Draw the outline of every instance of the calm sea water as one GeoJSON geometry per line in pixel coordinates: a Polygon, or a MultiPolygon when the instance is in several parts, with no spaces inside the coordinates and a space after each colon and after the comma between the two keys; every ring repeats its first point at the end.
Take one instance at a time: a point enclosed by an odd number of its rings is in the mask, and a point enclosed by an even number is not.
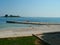
{"type": "Polygon", "coordinates": [[[32,26],[40,26],[42,25],[37,25],[25,24],[16,24],[6,23],[6,21],[13,21],[11,20],[16,21],[24,21],[28,20],[32,22],[49,22],[56,23],[60,23],[60,18],[54,18],[48,17],[50,18],[46,17],[19,17],[21,18],[13,17],[15,18],[7,17],[8,18],[4,17],[0,17],[0,30],[3,29],[11,28],[9,29],[14,28],[22,28],[32,26]]]}

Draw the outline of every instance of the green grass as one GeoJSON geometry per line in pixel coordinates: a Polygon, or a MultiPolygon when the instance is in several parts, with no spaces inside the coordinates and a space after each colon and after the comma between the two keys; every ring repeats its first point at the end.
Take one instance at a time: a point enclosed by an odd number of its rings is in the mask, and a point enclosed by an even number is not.
{"type": "Polygon", "coordinates": [[[27,36],[29,37],[19,37],[7,38],[1,38],[0,41],[0,45],[35,45],[34,42],[36,38],[32,36],[27,36]]]}

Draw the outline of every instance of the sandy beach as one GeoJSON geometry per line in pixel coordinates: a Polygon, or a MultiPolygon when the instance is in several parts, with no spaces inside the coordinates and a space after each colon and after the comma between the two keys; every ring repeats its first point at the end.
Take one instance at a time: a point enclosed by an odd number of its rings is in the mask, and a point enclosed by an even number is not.
{"type": "Polygon", "coordinates": [[[13,29],[0,30],[0,38],[4,38],[13,37],[19,37],[28,36],[32,36],[32,34],[40,34],[48,32],[53,32],[60,31],[60,25],[43,25],[39,27],[33,27],[21,28],[15,29],[17,28],[13,29]]]}

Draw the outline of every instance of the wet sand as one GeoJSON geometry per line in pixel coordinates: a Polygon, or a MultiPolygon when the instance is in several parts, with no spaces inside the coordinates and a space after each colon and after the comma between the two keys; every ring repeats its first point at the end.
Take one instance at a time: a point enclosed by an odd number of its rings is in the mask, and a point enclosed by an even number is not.
{"type": "Polygon", "coordinates": [[[60,31],[60,25],[43,25],[39,27],[33,27],[21,28],[15,29],[17,28],[13,29],[1,30],[0,31],[0,38],[4,38],[13,37],[19,37],[28,36],[32,36],[32,34],[40,34],[48,32],[53,32],[60,31]]]}

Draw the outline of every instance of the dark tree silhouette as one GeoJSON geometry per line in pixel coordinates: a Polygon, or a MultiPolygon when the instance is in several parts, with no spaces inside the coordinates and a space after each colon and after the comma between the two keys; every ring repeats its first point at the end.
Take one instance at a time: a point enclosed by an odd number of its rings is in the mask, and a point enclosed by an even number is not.
{"type": "Polygon", "coordinates": [[[13,15],[10,15],[10,17],[13,17],[13,15]]]}
{"type": "Polygon", "coordinates": [[[8,17],[8,14],[5,14],[5,17],[8,17]]]}

